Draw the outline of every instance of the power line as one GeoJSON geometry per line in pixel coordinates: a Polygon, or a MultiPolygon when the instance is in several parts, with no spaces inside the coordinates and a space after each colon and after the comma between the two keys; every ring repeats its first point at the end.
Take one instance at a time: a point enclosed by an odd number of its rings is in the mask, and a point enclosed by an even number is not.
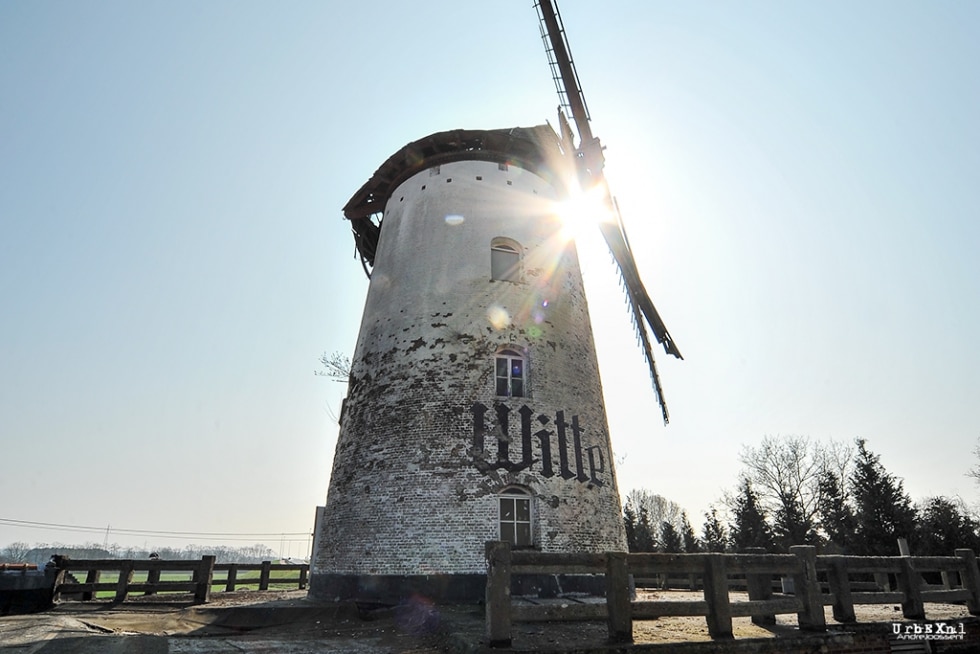
{"type": "MultiPolygon", "coordinates": [[[[110,531],[119,535],[153,536],[159,538],[167,538],[180,539],[194,538],[205,540],[244,541],[259,539],[273,539],[289,542],[303,541],[309,537],[309,532],[194,532],[132,529],[124,528],[111,528],[110,531]],[[302,538],[285,538],[289,536],[302,538]]],[[[0,525],[17,527],[90,533],[101,533],[107,529],[103,527],[98,527],[27,521],[5,518],[0,518],[0,525]]]]}

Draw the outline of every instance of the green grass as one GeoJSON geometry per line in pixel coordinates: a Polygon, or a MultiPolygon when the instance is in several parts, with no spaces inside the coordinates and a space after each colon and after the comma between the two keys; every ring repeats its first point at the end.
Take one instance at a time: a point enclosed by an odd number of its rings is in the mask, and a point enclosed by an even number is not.
{"type": "MultiPolygon", "coordinates": [[[[259,590],[260,571],[237,571],[235,590],[240,591],[248,590],[255,591],[259,590]]],[[[291,577],[282,577],[280,573],[271,577],[268,586],[268,590],[298,590],[299,571],[290,571],[291,577]]],[[[159,582],[193,582],[193,571],[185,572],[161,572],[159,582]]],[[[216,571],[212,580],[212,592],[223,592],[227,581],[227,571],[216,571]]],[[[115,571],[104,571],[101,575],[98,583],[118,583],[119,573],[115,571]]],[[[138,571],[133,574],[132,583],[146,583],[148,579],[148,571],[138,571]]],[[[112,599],[115,595],[115,590],[99,591],[95,594],[96,599],[112,599]]],[[[78,581],[84,583],[86,572],[73,573],[78,581]]],[[[163,595],[176,595],[187,594],[177,591],[166,591],[158,594],[163,595]]],[[[142,592],[134,592],[133,595],[142,595],[142,592]]]]}

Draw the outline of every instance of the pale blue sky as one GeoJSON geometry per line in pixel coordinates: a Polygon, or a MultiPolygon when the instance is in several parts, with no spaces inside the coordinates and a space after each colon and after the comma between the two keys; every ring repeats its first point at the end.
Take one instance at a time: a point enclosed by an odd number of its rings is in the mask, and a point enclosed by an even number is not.
{"type": "MultiPolygon", "coordinates": [[[[436,0],[427,3],[249,2],[4,2],[0,13],[0,519],[161,531],[304,533],[326,492],[342,386],[312,375],[322,351],[352,351],[367,285],[339,209],[382,161],[408,141],[450,128],[494,128],[554,122],[556,101],[531,0],[485,3],[436,0]]],[[[973,2],[563,2],[561,8],[572,49],[644,280],[687,361],[659,360],[673,422],[663,428],[607,257],[582,246],[622,492],[642,486],[682,504],[700,526],[702,512],[735,482],[738,450],[768,435],[802,434],[819,440],[864,438],[915,499],[941,493],[980,501],[980,490],[965,476],[980,429],[980,268],[975,251],[980,244],[979,5],[973,2]]],[[[0,526],[0,543],[101,540],[103,535],[0,526]]],[[[111,532],[110,540],[138,545],[180,542],[111,532]]]]}

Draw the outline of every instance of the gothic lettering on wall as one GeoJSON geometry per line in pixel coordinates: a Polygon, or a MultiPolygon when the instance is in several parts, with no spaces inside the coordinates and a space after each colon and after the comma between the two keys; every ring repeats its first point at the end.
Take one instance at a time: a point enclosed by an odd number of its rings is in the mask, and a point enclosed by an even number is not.
{"type": "Polygon", "coordinates": [[[564,479],[601,486],[605,484],[599,477],[605,473],[605,454],[601,445],[583,446],[582,438],[586,428],[579,424],[579,415],[573,415],[567,421],[563,410],[556,411],[553,422],[551,416],[543,414],[534,415],[534,411],[525,405],[516,411],[517,416],[511,416],[512,410],[504,404],[496,403],[492,409],[496,419],[492,428],[488,429],[488,406],[479,402],[472,404],[473,426],[473,449],[478,467],[483,470],[501,469],[513,472],[538,468],[542,477],[549,478],[557,475],[564,479]],[[520,421],[519,435],[512,434],[512,424],[520,421]],[[492,459],[487,447],[496,444],[496,458],[492,459]],[[553,449],[558,453],[558,469],[554,468],[553,449]],[[535,443],[538,456],[534,456],[535,443]]]}

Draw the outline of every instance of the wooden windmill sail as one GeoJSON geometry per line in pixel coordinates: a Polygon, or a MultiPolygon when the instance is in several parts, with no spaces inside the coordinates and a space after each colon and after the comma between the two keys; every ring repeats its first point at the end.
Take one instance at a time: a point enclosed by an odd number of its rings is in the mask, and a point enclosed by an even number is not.
{"type": "Polygon", "coordinates": [[[599,228],[618,266],[636,330],[646,359],[665,423],[670,420],[647,329],[647,326],[668,355],[683,358],[641,281],[618,208],[605,177],[603,147],[597,137],[592,134],[588,109],[571,55],[563,25],[556,4],[550,0],[538,0],[535,5],[538,11],[542,34],[556,87],[561,101],[559,120],[568,149],[574,156],[579,181],[583,189],[599,188],[610,219],[600,221],[599,228]],[[574,143],[574,136],[563,111],[570,113],[578,133],[578,144],[574,143]]]}
{"type": "MultiPolygon", "coordinates": [[[[487,130],[453,130],[435,133],[407,144],[386,160],[344,206],[359,257],[370,282],[343,409],[326,504],[318,516],[310,582],[312,597],[378,600],[417,594],[448,599],[479,599],[485,586],[484,544],[495,539],[546,552],[625,552],[626,540],[597,360],[577,250],[555,209],[579,188],[601,187],[609,207],[615,207],[602,176],[602,149],[589,131],[586,113],[579,124],[575,101],[584,105],[578,84],[570,110],[580,135],[576,148],[569,127],[561,137],[548,125],[487,130]]],[[[656,374],[645,322],[668,352],[680,356],[642,286],[620,220],[601,227],[621,270],[651,369],[656,374]]],[[[565,46],[555,60],[559,68],[571,65],[565,46]]],[[[551,4],[540,4],[541,16],[558,20],[551,4]]]]}

